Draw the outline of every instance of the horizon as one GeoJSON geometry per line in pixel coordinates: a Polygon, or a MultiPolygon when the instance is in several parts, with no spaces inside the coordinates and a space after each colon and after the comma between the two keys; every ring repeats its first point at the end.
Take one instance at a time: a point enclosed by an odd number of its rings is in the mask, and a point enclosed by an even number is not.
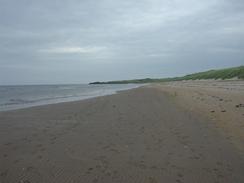
{"type": "MultiPolygon", "coordinates": [[[[199,73],[209,71],[211,70],[204,70],[202,71],[190,73],[188,73],[184,75],[174,76],[170,77],[166,77],[152,78],[153,77],[145,78],[133,78],[117,80],[98,81],[91,81],[87,83],[41,83],[37,84],[33,83],[27,84],[16,84],[4,85],[0,85],[1,86],[46,86],[51,85],[49,86],[62,85],[89,85],[90,83],[97,82],[103,82],[120,81],[134,80],[147,79],[165,79],[169,78],[182,77],[187,75],[199,73]]],[[[212,70],[227,69],[231,67],[226,67],[224,68],[214,69],[210,69],[212,70]]],[[[235,66],[238,67],[244,67],[244,65],[238,65],[240,66],[235,66]]],[[[133,83],[126,83],[129,84],[133,84],[133,83]]],[[[236,67],[232,67],[230,68],[234,68],[236,67]]],[[[134,83],[134,85],[135,84],[137,83],[134,83]]],[[[139,84],[138,82],[137,84],[139,84]]],[[[143,84],[142,82],[141,84],[143,84]]]]}
{"type": "Polygon", "coordinates": [[[239,66],[243,65],[244,59],[244,2],[240,0],[223,1],[219,0],[201,2],[192,0],[181,1],[155,0],[112,1],[108,0],[96,1],[91,2],[87,0],[81,1],[73,0],[60,3],[56,1],[51,2],[46,0],[33,2],[29,1],[25,3],[15,0],[2,0],[0,6],[0,86],[23,85],[41,85],[86,84],[97,81],[128,80],[132,79],[176,77],[203,71],[239,66]]]}

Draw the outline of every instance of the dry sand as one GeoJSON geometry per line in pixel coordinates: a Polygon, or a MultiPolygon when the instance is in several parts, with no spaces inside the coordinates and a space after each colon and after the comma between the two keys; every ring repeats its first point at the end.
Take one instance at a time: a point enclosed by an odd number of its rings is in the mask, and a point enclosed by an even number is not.
{"type": "MultiPolygon", "coordinates": [[[[237,135],[232,138],[228,138],[228,134],[235,130],[242,132],[243,128],[224,131],[229,125],[228,121],[224,127],[218,128],[218,123],[207,115],[201,115],[195,111],[181,106],[182,102],[188,101],[187,105],[198,106],[204,111],[200,104],[191,101],[200,100],[194,96],[186,98],[192,94],[175,93],[176,86],[185,90],[190,87],[171,83],[162,85],[154,85],[122,92],[118,94],[76,102],[56,104],[0,113],[0,183],[7,183],[84,183],[94,182],[115,183],[119,182],[126,183],[172,183],[240,183],[244,182],[244,156],[240,140],[242,135],[237,135]]],[[[233,107],[233,113],[238,110],[243,112],[243,107],[233,107]]],[[[218,119],[219,108],[210,109],[217,111],[213,114],[218,119]]],[[[242,124],[234,124],[235,128],[239,125],[243,127],[243,121],[238,121],[242,124]]],[[[227,115],[230,109],[224,108],[227,112],[222,113],[227,115]]],[[[201,89],[201,93],[206,92],[201,89]]]]}
{"type": "Polygon", "coordinates": [[[207,119],[213,122],[214,128],[218,128],[220,132],[240,150],[244,152],[244,80],[230,81],[220,81],[203,80],[201,81],[195,81],[173,82],[159,84],[153,86],[163,91],[167,94],[172,98],[174,102],[182,107],[187,111],[194,112],[200,117],[207,117],[207,119]]]}

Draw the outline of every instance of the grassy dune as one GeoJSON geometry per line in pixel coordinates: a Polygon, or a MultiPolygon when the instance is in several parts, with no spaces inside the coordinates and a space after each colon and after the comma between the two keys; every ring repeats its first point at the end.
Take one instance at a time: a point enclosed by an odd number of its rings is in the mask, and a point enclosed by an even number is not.
{"type": "Polygon", "coordinates": [[[189,80],[208,79],[231,79],[233,78],[244,79],[244,66],[240,66],[238,67],[228,68],[224,69],[214,70],[210,70],[208,71],[191,74],[180,77],[166,78],[159,79],[155,79],[147,78],[143,79],[125,80],[117,81],[99,82],[94,82],[89,84],[119,84],[138,83],[150,83],[157,82],[174,81],[189,80]]]}
{"type": "Polygon", "coordinates": [[[204,72],[197,73],[184,76],[185,77],[181,77],[181,79],[187,80],[191,79],[195,80],[196,79],[228,79],[235,78],[244,79],[244,66],[242,66],[238,67],[231,68],[216,70],[212,70],[204,72]]]}

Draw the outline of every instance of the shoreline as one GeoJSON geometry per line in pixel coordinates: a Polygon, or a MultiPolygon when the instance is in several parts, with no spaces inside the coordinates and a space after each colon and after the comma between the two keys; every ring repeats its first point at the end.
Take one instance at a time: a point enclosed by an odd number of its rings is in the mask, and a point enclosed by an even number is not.
{"type": "MultiPolygon", "coordinates": [[[[244,181],[243,171],[244,167],[243,151],[234,143],[239,137],[229,139],[228,133],[221,128],[217,128],[214,121],[206,116],[201,116],[195,111],[181,106],[182,102],[191,101],[187,96],[193,94],[189,89],[177,84],[181,88],[183,93],[179,92],[175,95],[174,90],[180,90],[172,86],[150,85],[120,92],[107,96],[103,96],[79,101],[45,105],[11,111],[0,112],[0,182],[6,183],[15,182],[45,182],[49,183],[76,182],[134,182],[148,182],[152,183],[161,182],[197,182],[201,183],[232,182],[240,183],[244,181]]],[[[193,99],[192,105],[202,106],[193,99]]]]}
{"type": "MultiPolygon", "coordinates": [[[[53,108],[51,107],[61,106],[59,107],[67,105],[77,104],[88,101],[93,100],[99,99],[100,98],[107,97],[119,94],[121,92],[128,91],[136,89],[137,88],[132,88],[134,89],[128,89],[121,91],[117,91],[116,93],[104,95],[92,97],[91,98],[87,98],[78,100],[71,101],[67,101],[55,103],[46,104],[33,106],[21,108],[8,110],[4,111],[0,111],[0,116],[1,114],[1,113],[5,113],[18,112],[28,110],[26,111],[31,110],[39,110],[47,108],[53,108]]],[[[138,88],[140,88],[139,86],[138,88]]]]}
{"type": "MultiPolygon", "coordinates": [[[[46,99],[46,100],[27,103],[10,105],[5,106],[5,109],[4,107],[0,108],[0,112],[14,111],[15,110],[28,109],[34,107],[50,105],[55,104],[60,104],[64,103],[71,102],[81,101],[94,98],[106,96],[112,95],[117,93],[123,91],[134,89],[143,86],[137,85],[139,86],[132,86],[129,88],[122,88],[112,91],[107,91],[107,93],[100,94],[94,95],[74,97],[63,97],[46,99]]],[[[51,85],[49,86],[53,86],[55,85],[51,85]]],[[[42,85],[45,86],[47,85],[42,85]]],[[[31,86],[33,86],[32,84],[31,86]]]]}

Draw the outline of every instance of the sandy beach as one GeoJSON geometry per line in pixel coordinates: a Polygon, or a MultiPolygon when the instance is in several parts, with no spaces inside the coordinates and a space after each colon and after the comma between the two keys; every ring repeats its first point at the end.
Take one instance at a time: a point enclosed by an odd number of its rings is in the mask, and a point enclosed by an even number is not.
{"type": "Polygon", "coordinates": [[[0,113],[0,183],[110,183],[163,183],[244,183],[244,81],[189,81],[187,82],[173,82],[161,84],[154,84],[131,90],[121,92],[117,94],[80,101],[48,105],[0,113]]]}

